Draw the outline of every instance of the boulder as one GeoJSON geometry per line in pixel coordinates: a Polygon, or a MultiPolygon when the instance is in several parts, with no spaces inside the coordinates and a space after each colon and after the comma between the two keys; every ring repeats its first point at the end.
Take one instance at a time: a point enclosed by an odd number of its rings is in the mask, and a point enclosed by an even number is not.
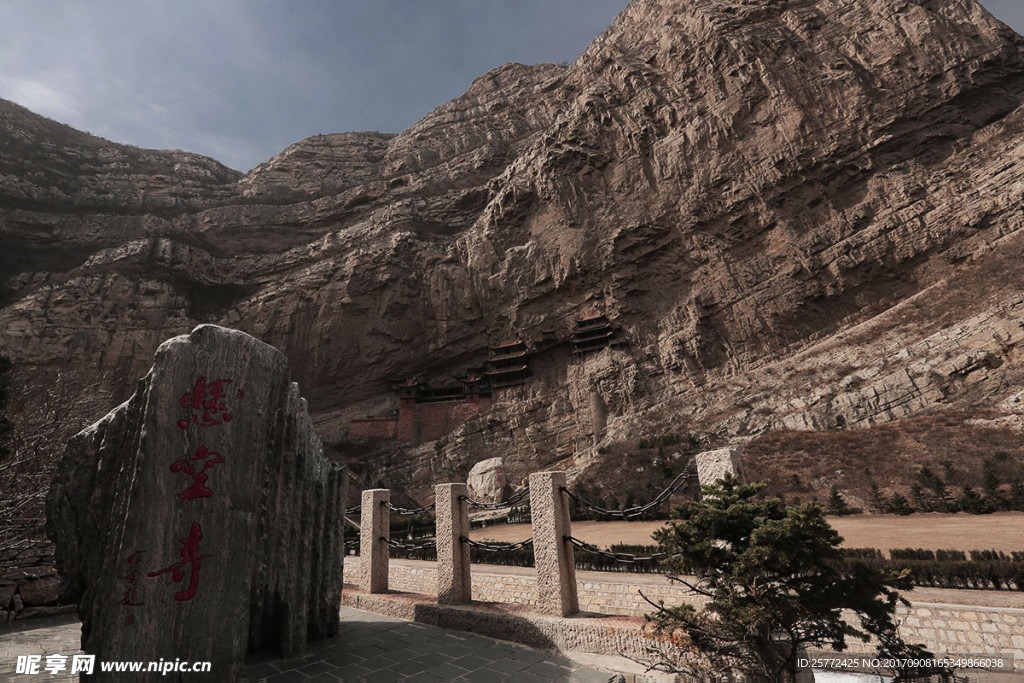
{"type": "Polygon", "coordinates": [[[737,447],[726,447],[698,454],[695,458],[699,482],[701,486],[708,486],[713,484],[727,473],[732,473],[742,481],[746,481],[742,462],[741,449],[737,447]]]}
{"type": "MultiPolygon", "coordinates": [[[[336,634],[342,584],[344,469],[327,461],[283,354],[246,334],[205,324],[160,346],[149,374],[138,382],[134,396],[68,442],[47,498],[47,532],[56,543],[56,561],[64,580],[63,598],[80,606],[83,650],[103,660],[209,660],[219,680],[238,680],[246,652],[272,647],[285,657],[301,655],[308,640],[336,634]]],[[[183,674],[153,675],[138,680],[184,680],[183,674]]]]}
{"type": "Polygon", "coordinates": [[[506,483],[503,460],[500,456],[477,462],[471,469],[468,476],[469,497],[480,502],[501,502],[505,491],[506,483]]]}
{"type": "Polygon", "coordinates": [[[25,605],[28,606],[38,606],[47,605],[57,602],[60,584],[60,579],[56,576],[50,576],[26,581],[21,584],[19,588],[19,592],[25,605]]]}

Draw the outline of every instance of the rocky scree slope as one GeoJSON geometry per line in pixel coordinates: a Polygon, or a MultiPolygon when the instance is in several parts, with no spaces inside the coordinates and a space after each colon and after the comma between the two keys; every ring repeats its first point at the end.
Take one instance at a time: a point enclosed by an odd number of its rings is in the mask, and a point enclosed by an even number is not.
{"type": "Polygon", "coordinates": [[[244,177],[196,155],[131,149],[86,136],[5,103],[0,107],[0,251],[25,256],[4,261],[0,343],[31,377],[74,363],[83,387],[103,375],[126,391],[160,341],[203,321],[236,327],[285,350],[327,441],[343,439],[346,419],[395,407],[386,379],[418,375],[435,381],[484,360],[487,343],[569,328],[578,317],[604,312],[626,329],[629,346],[578,357],[556,350],[538,363],[530,383],[501,393],[493,409],[436,443],[379,456],[386,477],[419,487],[442,475],[461,476],[474,461],[502,452],[512,479],[556,461],[582,468],[600,457],[597,447],[667,429],[721,441],[787,428],[856,428],[937,409],[988,410],[999,424],[1016,424],[1021,404],[1021,206],[1024,189],[1024,41],[972,0],[637,0],[569,67],[506,65],[478,78],[467,92],[398,135],[357,133],[317,136],[297,143],[244,177]]]}

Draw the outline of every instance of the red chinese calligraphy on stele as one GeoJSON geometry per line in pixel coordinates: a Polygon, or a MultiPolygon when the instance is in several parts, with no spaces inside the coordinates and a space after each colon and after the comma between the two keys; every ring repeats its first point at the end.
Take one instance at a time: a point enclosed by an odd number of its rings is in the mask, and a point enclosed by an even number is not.
{"type": "Polygon", "coordinates": [[[201,560],[214,556],[210,554],[199,554],[198,545],[202,537],[201,526],[193,521],[190,528],[190,532],[188,537],[179,541],[183,546],[179,551],[182,561],[155,572],[148,573],[147,577],[154,577],[170,571],[173,583],[179,583],[183,580],[185,575],[181,568],[186,565],[190,565],[190,580],[188,586],[183,590],[176,593],[174,597],[177,601],[189,601],[195,596],[198,586],[201,560]]]}
{"type": "Polygon", "coordinates": [[[210,476],[205,473],[212,465],[223,463],[224,459],[219,453],[210,451],[204,446],[199,446],[191,458],[174,462],[170,466],[170,471],[175,473],[182,472],[191,477],[193,482],[189,488],[177,495],[178,499],[187,500],[209,497],[213,495],[211,490],[205,485],[210,476]],[[200,461],[204,462],[202,468],[197,473],[195,466],[200,461]]]}
{"type": "Polygon", "coordinates": [[[233,381],[223,378],[209,382],[207,377],[199,377],[191,390],[184,393],[179,399],[179,404],[190,413],[189,417],[178,420],[177,425],[184,430],[193,424],[203,427],[214,426],[230,422],[231,418],[228,407],[224,401],[226,393],[223,385],[233,381]]]}
{"type": "MultiPolygon", "coordinates": [[[[123,598],[118,604],[127,607],[138,607],[144,605],[138,594],[137,578],[142,558],[142,551],[135,550],[127,559],[126,563],[129,567],[123,578],[127,585],[123,598]]],[[[127,614],[122,622],[126,625],[131,625],[135,623],[135,616],[132,614],[127,614]]]]}

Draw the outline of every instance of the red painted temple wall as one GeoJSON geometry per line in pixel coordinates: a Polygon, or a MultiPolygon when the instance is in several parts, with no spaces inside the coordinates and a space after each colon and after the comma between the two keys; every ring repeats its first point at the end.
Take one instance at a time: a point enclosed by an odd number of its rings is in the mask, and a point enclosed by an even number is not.
{"type": "Polygon", "coordinates": [[[365,438],[395,438],[397,435],[399,418],[368,418],[364,419],[356,419],[351,422],[349,426],[349,437],[358,439],[365,438]]]}
{"type": "Polygon", "coordinates": [[[402,442],[416,444],[434,440],[449,433],[472,417],[488,409],[491,405],[491,398],[487,396],[477,397],[472,396],[462,401],[449,401],[433,403],[416,403],[411,400],[403,400],[397,418],[370,418],[353,420],[349,426],[349,438],[396,438],[402,442]]]}
{"type": "Polygon", "coordinates": [[[398,424],[398,440],[409,443],[421,443],[434,440],[450,432],[478,413],[488,409],[492,403],[490,397],[480,397],[478,398],[468,398],[464,401],[456,401],[432,403],[412,403],[401,406],[398,424]]]}

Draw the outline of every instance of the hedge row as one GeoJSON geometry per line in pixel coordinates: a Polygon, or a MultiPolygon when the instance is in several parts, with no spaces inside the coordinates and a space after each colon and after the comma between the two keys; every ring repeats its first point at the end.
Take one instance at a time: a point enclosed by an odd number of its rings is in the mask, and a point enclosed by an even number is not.
{"type": "MultiPolygon", "coordinates": [[[[843,549],[842,567],[857,562],[885,571],[896,572],[906,570],[916,586],[962,589],[1024,590],[1024,552],[1006,553],[994,550],[973,550],[968,553],[956,550],[890,549],[891,559],[886,559],[880,550],[872,548],[843,549]]],[[[660,573],[664,570],[657,561],[623,563],[610,557],[576,549],[574,555],[577,569],[599,571],[643,573],[660,573]]],[[[471,550],[471,562],[476,563],[530,567],[534,566],[533,549],[529,547],[511,551],[488,552],[474,546],[471,550]]],[[[390,555],[395,558],[436,561],[436,550],[432,548],[410,550],[391,548],[390,555]]],[[[611,551],[645,558],[659,551],[656,545],[612,545],[611,551]]]]}
{"type": "MultiPolygon", "coordinates": [[[[618,572],[647,573],[660,573],[661,569],[656,562],[649,561],[640,563],[624,564],[605,556],[586,552],[577,549],[574,555],[577,569],[584,570],[618,572]]],[[[533,548],[527,547],[512,551],[489,552],[476,547],[471,547],[470,555],[472,563],[525,567],[534,567],[533,548]]],[[[436,549],[431,547],[414,550],[390,548],[390,558],[407,559],[436,561],[436,549]]]]}
{"type": "Polygon", "coordinates": [[[998,550],[972,550],[967,553],[957,550],[943,550],[911,549],[890,549],[890,559],[884,559],[880,552],[874,549],[845,549],[845,562],[859,561],[882,570],[894,571],[907,570],[913,583],[918,586],[966,589],[1024,590],[1024,552],[1019,551],[1008,554],[998,550]]]}

